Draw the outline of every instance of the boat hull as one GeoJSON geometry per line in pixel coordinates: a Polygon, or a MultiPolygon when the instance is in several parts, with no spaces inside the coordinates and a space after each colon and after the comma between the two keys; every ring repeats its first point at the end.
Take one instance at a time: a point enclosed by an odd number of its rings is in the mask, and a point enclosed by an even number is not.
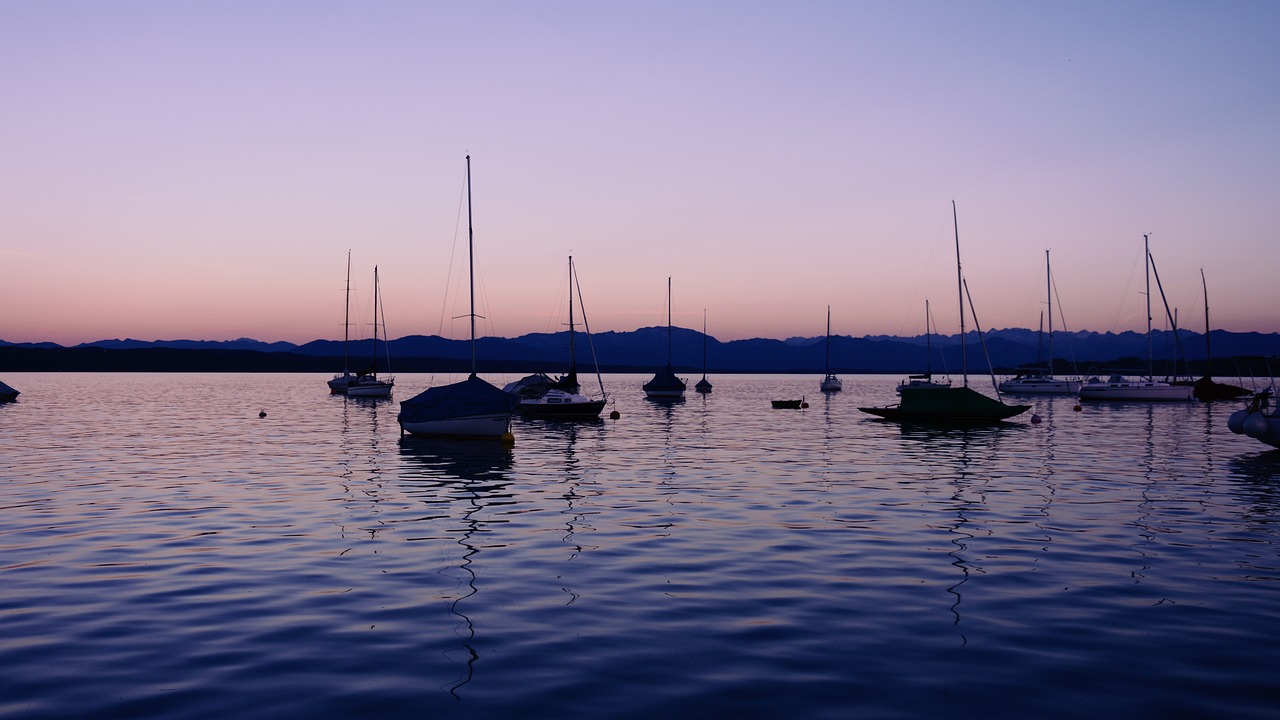
{"type": "Polygon", "coordinates": [[[842,391],[842,382],[840,379],[833,376],[827,376],[820,384],[820,390],[823,392],[837,392],[842,391]]]}
{"type": "Polygon", "coordinates": [[[646,397],[653,399],[683,399],[688,384],[673,373],[672,367],[668,365],[665,369],[659,370],[649,382],[645,383],[642,387],[646,397]]]}
{"type": "Polygon", "coordinates": [[[494,413],[466,417],[421,421],[401,421],[400,425],[403,431],[416,437],[437,438],[457,438],[500,439],[510,434],[510,413],[494,413]]]}
{"type": "Polygon", "coordinates": [[[1238,386],[1217,382],[1206,376],[1189,384],[1193,387],[1193,397],[1198,400],[1206,401],[1238,399],[1250,395],[1251,391],[1238,386]]]}
{"type": "Polygon", "coordinates": [[[348,387],[345,393],[348,397],[379,398],[387,398],[391,397],[393,389],[393,385],[389,383],[376,383],[378,384],[354,385],[348,387]]]}
{"type": "Polygon", "coordinates": [[[516,410],[523,416],[532,417],[566,419],[587,418],[598,418],[606,403],[606,400],[579,399],[548,402],[548,398],[544,397],[539,399],[522,401],[516,410]]]}
{"type": "Polygon", "coordinates": [[[859,407],[860,411],[888,420],[902,422],[951,423],[976,424],[998,422],[1020,414],[1030,409],[1029,405],[1008,405],[966,387],[948,388],[904,388],[901,394],[902,402],[896,405],[880,407],[859,407]]]}
{"type": "Polygon", "coordinates": [[[1079,391],[1079,400],[1102,401],[1187,401],[1193,398],[1193,387],[1189,385],[1177,385],[1156,381],[1141,381],[1119,380],[1114,378],[1107,381],[1086,382],[1079,391]]]}
{"type": "Polygon", "coordinates": [[[1082,387],[1082,381],[1076,380],[1062,380],[1050,378],[1020,378],[999,383],[999,389],[1002,393],[1017,394],[1056,394],[1069,395],[1078,393],[1082,387]]]}
{"type": "Polygon", "coordinates": [[[20,392],[17,390],[1,382],[0,383],[0,402],[11,402],[15,401],[20,392]]]}
{"type": "Polygon", "coordinates": [[[339,375],[326,382],[331,394],[346,394],[348,389],[355,379],[355,375],[339,375]]]}
{"type": "Polygon", "coordinates": [[[896,393],[901,395],[905,389],[909,391],[926,390],[944,390],[952,388],[950,382],[935,382],[930,380],[914,379],[909,379],[900,383],[896,388],[896,393]]]}

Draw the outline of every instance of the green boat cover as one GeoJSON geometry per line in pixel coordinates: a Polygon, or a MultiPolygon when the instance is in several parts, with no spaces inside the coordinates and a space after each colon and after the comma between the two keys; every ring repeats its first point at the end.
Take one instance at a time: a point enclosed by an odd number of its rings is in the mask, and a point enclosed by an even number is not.
{"type": "Polygon", "coordinates": [[[898,405],[883,407],[859,407],[861,411],[891,420],[911,421],[986,422],[1007,419],[1031,409],[1029,405],[1009,405],[966,387],[912,388],[902,387],[901,401],[898,405]]]}

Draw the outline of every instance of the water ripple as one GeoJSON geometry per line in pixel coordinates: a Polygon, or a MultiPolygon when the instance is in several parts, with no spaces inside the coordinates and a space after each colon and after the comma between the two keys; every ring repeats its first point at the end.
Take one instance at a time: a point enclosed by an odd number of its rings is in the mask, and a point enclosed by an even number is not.
{"type": "MultiPolygon", "coordinates": [[[[868,418],[856,406],[892,402],[894,378],[847,377],[845,393],[821,397],[811,376],[718,377],[714,393],[669,406],[643,400],[637,375],[606,378],[622,418],[581,425],[518,419],[514,449],[483,443],[434,443],[399,437],[395,403],[327,397],[320,375],[30,374],[9,380],[24,390],[20,402],[0,408],[0,426],[13,449],[0,463],[0,717],[399,717],[464,712],[474,716],[649,717],[917,717],[926,713],[989,718],[1116,716],[1270,717],[1280,696],[1273,669],[1280,599],[1280,455],[1223,430],[1229,408],[1212,405],[1092,406],[1075,413],[1070,399],[1036,400],[1041,425],[947,429],[901,426],[868,418]],[[769,399],[804,395],[809,409],[773,410],[769,399]]],[[[426,385],[426,378],[404,376],[399,392],[426,385]]]]}

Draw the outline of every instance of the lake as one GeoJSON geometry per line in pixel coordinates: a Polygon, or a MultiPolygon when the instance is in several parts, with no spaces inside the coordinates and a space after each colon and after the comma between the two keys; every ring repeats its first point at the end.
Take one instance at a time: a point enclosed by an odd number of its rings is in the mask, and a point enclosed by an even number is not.
{"type": "Polygon", "coordinates": [[[1280,700],[1280,452],[1225,428],[1236,403],[1075,405],[1074,398],[1032,399],[1033,411],[995,428],[907,428],[860,413],[856,406],[895,402],[896,376],[844,376],[845,392],[823,397],[817,375],[711,376],[715,391],[671,406],[647,401],[639,387],[649,376],[605,376],[619,419],[575,424],[516,419],[514,445],[400,439],[397,404],[429,386],[429,375],[400,375],[392,402],[328,396],[324,376],[309,374],[9,374],[2,378],[23,394],[0,411],[0,718],[270,718],[529,717],[586,718],[1274,718],[1280,700]],[[768,401],[803,396],[807,410],[774,410],[768,401]]]}

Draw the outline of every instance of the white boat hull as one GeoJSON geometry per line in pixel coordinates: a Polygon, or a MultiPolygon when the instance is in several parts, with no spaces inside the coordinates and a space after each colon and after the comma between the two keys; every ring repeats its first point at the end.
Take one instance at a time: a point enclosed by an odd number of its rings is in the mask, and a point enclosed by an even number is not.
{"type": "Polygon", "coordinates": [[[950,382],[938,382],[914,380],[904,382],[899,384],[896,389],[897,394],[902,395],[904,390],[912,391],[923,390],[943,390],[951,388],[950,382]]]}
{"type": "Polygon", "coordinates": [[[1158,381],[1134,381],[1113,378],[1107,381],[1087,382],[1080,388],[1079,395],[1080,400],[1116,401],[1179,401],[1192,400],[1194,388],[1188,385],[1175,385],[1158,381]]]}
{"type": "Polygon", "coordinates": [[[350,397],[379,398],[388,398],[392,396],[393,385],[389,383],[379,383],[375,384],[353,384],[348,387],[345,394],[350,397]]]}
{"type": "Polygon", "coordinates": [[[1083,383],[1078,380],[1061,380],[1049,378],[1022,378],[999,383],[999,389],[1002,393],[1017,394],[1076,394],[1082,389],[1083,383]]]}
{"type": "Polygon", "coordinates": [[[842,382],[839,378],[831,377],[823,380],[820,384],[821,391],[826,392],[834,392],[842,390],[842,382]]]}
{"type": "Polygon", "coordinates": [[[511,413],[496,413],[465,417],[426,421],[408,422],[404,421],[400,422],[402,430],[412,435],[422,437],[491,438],[498,439],[510,433],[511,413]]]}

